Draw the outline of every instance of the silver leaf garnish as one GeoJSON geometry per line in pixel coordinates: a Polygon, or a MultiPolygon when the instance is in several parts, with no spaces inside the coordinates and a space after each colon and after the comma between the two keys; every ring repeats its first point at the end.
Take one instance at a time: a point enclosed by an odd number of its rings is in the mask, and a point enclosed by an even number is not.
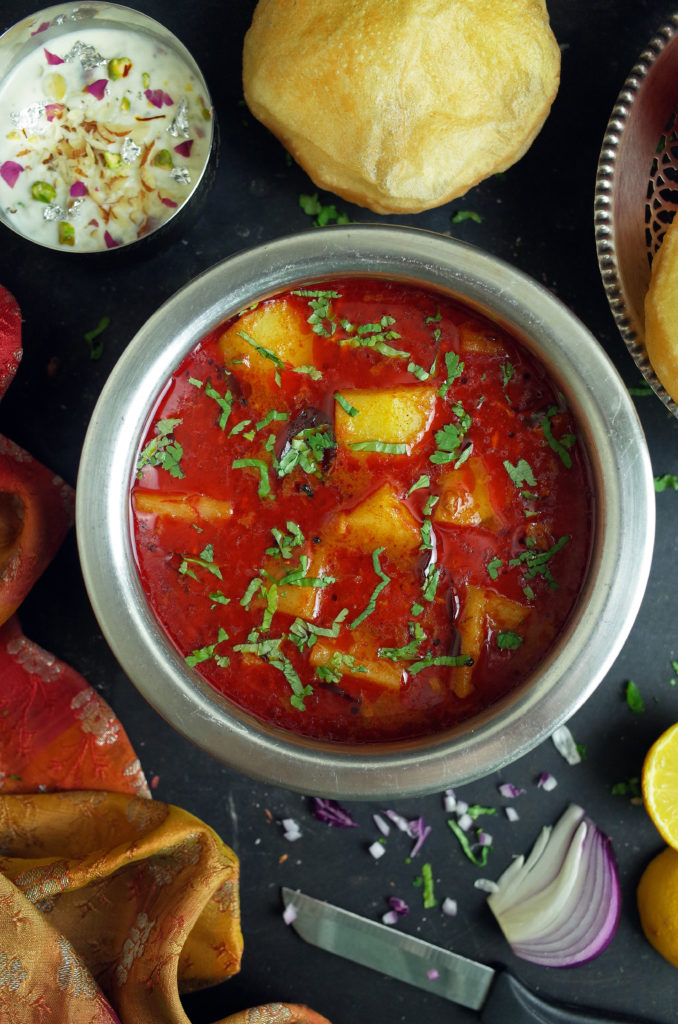
{"type": "Polygon", "coordinates": [[[78,40],[74,44],[70,51],[63,59],[68,62],[79,61],[84,71],[91,70],[105,63],[106,59],[91,45],[78,40]]]}
{"type": "Polygon", "coordinates": [[[18,111],[14,111],[10,113],[10,119],[15,128],[20,130],[24,130],[30,133],[44,131],[46,127],[45,104],[41,102],[37,102],[18,111]]]}
{"type": "Polygon", "coordinates": [[[186,168],[173,168],[170,177],[176,182],[183,185],[187,185],[191,183],[191,176],[189,170],[186,168]]]}
{"type": "Polygon", "coordinates": [[[188,102],[184,96],[178,103],[176,115],[167,129],[168,133],[175,137],[183,136],[189,138],[189,121],[187,112],[188,108],[188,102]]]}
{"type": "Polygon", "coordinates": [[[43,216],[46,221],[52,221],[64,219],[65,213],[62,207],[55,203],[51,203],[46,206],[44,211],[43,216]]]}
{"type": "Polygon", "coordinates": [[[141,152],[141,147],[135,143],[132,139],[126,138],[122,144],[121,149],[121,157],[126,164],[132,164],[139,156],[141,152]]]}

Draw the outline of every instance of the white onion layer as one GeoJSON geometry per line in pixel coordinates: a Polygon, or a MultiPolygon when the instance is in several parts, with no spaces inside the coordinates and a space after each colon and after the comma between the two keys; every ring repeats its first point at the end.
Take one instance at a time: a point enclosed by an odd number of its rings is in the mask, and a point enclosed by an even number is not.
{"type": "Polygon", "coordinates": [[[610,841],[577,805],[570,805],[555,826],[544,827],[528,856],[518,856],[497,881],[498,891],[488,896],[488,903],[514,953],[523,959],[546,966],[569,967],[591,960],[602,952],[614,936],[619,918],[620,898],[616,867],[610,841]]]}

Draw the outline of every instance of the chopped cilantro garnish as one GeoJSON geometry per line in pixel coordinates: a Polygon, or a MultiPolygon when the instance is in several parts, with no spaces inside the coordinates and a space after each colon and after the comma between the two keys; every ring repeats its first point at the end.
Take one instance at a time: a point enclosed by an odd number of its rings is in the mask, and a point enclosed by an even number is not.
{"type": "Polygon", "coordinates": [[[436,656],[428,652],[422,659],[415,662],[408,666],[408,672],[413,675],[417,674],[427,668],[432,666],[443,667],[454,667],[471,666],[474,660],[468,655],[445,656],[447,655],[436,656]]]}
{"type": "Polygon", "coordinates": [[[416,490],[421,488],[430,487],[430,475],[421,475],[418,479],[410,488],[407,492],[408,496],[416,490]]]}
{"type": "Polygon", "coordinates": [[[339,340],[340,345],[347,345],[370,348],[387,357],[409,359],[410,353],[392,346],[388,342],[400,339],[401,335],[397,332],[390,329],[395,322],[394,318],[386,314],[381,317],[380,321],[357,326],[345,320],[340,324],[348,336],[339,340]]]}
{"type": "Polygon", "coordinates": [[[292,558],[292,549],[303,544],[305,539],[300,527],[295,522],[288,520],[286,524],[289,534],[285,535],[277,528],[272,528],[271,531],[278,547],[266,549],[266,554],[276,557],[280,557],[287,559],[292,558]]]}
{"type": "Polygon", "coordinates": [[[270,410],[261,420],[256,423],[255,428],[257,432],[272,422],[285,421],[289,419],[289,413],[275,410],[270,410]]]}
{"type": "Polygon", "coordinates": [[[644,712],[645,708],[644,701],[636,684],[631,680],[629,680],[626,685],[625,696],[626,694],[626,701],[630,711],[636,714],[644,712]]]}
{"type": "Polygon", "coordinates": [[[632,777],[627,780],[614,784],[611,788],[612,795],[628,796],[633,799],[641,797],[642,793],[640,779],[637,777],[632,777]]]}
{"type": "Polygon", "coordinates": [[[420,530],[422,541],[419,550],[433,550],[432,535],[432,526],[430,518],[425,518],[420,526],[420,530]]]}
{"type": "Polygon", "coordinates": [[[182,423],[182,419],[160,419],[155,425],[156,436],[152,438],[140,454],[137,463],[137,477],[140,477],[145,466],[149,465],[166,469],[174,478],[183,478],[184,474],[180,465],[180,461],[183,456],[183,447],[173,439],[172,435],[176,427],[182,423]]]}
{"type": "Polygon", "coordinates": [[[343,211],[337,211],[335,204],[329,204],[323,205],[320,201],[316,192],[312,195],[304,194],[299,195],[299,205],[305,214],[314,218],[314,226],[321,227],[331,223],[342,224],[346,224],[350,223],[350,219],[347,213],[343,211]]]}
{"type": "Polygon", "coordinates": [[[424,606],[417,602],[415,602],[411,607],[411,614],[414,616],[419,616],[424,610],[424,606]]]}
{"type": "Polygon", "coordinates": [[[265,347],[260,345],[244,330],[241,330],[236,333],[250,345],[263,357],[272,361],[275,367],[275,381],[280,387],[280,376],[279,371],[283,369],[285,365],[283,360],[273,351],[265,347]]]}
{"type": "Polygon", "coordinates": [[[212,659],[221,667],[227,667],[230,663],[230,659],[226,656],[220,656],[215,653],[216,647],[221,643],[228,639],[228,635],[222,627],[218,632],[218,638],[214,643],[193,651],[190,655],[186,656],[185,661],[190,667],[194,667],[198,664],[212,659]]]}
{"type": "Polygon", "coordinates": [[[403,443],[390,443],[377,440],[359,442],[351,443],[347,446],[356,451],[361,451],[378,452],[384,454],[407,454],[407,445],[403,443]]]}
{"type": "Polygon", "coordinates": [[[316,666],[316,675],[322,682],[337,683],[341,680],[343,674],[342,669],[344,666],[351,672],[363,672],[367,670],[362,666],[356,665],[354,656],[346,652],[334,651],[328,663],[316,666]]]}
{"type": "Polygon", "coordinates": [[[218,604],[225,605],[230,602],[230,598],[228,598],[220,591],[210,592],[208,596],[209,596],[210,600],[214,602],[214,605],[218,604]]]}
{"type": "Polygon", "coordinates": [[[339,392],[334,395],[336,401],[347,414],[352,417],[358,415],[359,411],[350,403],[339,392]]]}
{"type": "Polygon", "coordinates": [[[419,647],[426,638],[424,631],[421,624],[413,622],[409,624],[409,630],[412,638],[409,643],[399,648],[390,648],[386,647],[378,649],[377,654],[378,658],[385,658],[394,661],[404,661],[413,659],[417,657],[419,647]]]}
{"type": "Polygon", "coordinates": [[[383,547],[374,549],[372,556],[372,561],[374,570],[380,581],[375,587],[366,607],[360,615],[349,624],[349,629],[354,629],[368,617],[375,609],[378,596],[391,580],[383,571],[380,564],[379,559],[380,554],[384,551],[383,547]]]}
{"type": "Polygon", "coordinates": [[[671,489],[678,491],[678,476],[671,474],[666,474],[654,477],[654,486],[655,492],[660,493],[666,490],[671,489]]]}
{"type": "Polygon", "coordinates": [[[508,384],[514,375],[515,371],[513,365],[507,360],[501,367],[503,388],[505,389],[508,384]]]}
{"type": "Polygon", "coordinates": [[[464,363],[460,361],[459,356],[453,352],[447,352],[445,355],[447,378],[438,390],[438,396],[444,398],[453,382],[462,375],[464,368],[464,363]]]}
{"type": "Polygon", "coordinates": [[[522,487],[526,483],[532,487],[537,486],[537,482],[533,472],[528,462],[524,459],[520,459],[514,467],[509,460],[504,460],[503,464],[505,469],[513,483],[518,487],[522,487]]]}
{"type": "Polygon", "coordinates": [[[322,372],[312,365],[301,365],[303,366],[294,367],[292,372],[307,375],[314,381],[320,381],[323,377],[322,372]]]}
{"type": "Polygon", "coordinates": [[[328,423],[323,423],[316,427],[307,428],[299,432],[292,438],[288,447],[275,467],[279,477],[284,477],[298,467],[308,474],[315,475],[320,475],[320,467],[325,451],[337,447],[328,423]]]}
{"type": "Polygon", "coordinates": [[[489,575],[492,580],[496,580],[498,577],[498,570],[502,567],[503,563],[502,559],[495,557],[488,563],[486,567],[489,575]]]}
{"type": "Polygon", "coordinates": [[[463,222],[467,220],[471,220],[476,223],[483,223],[483,217],[475,211],[471,210],[457,210],[451,217],[451,223],[456,224],[463,222]]]}
{"type": "Polygon", "coordinates": [[[194,556],[183,555],[181,563],[178,570],[180,574],[187,575],[196,580],[198,579],[196,574],[189,566],[194,565],[207,570],[218,578],[223,579],[222,574],[218,565],[214,563],[214,558],[213,545],[208,543],[198,557],[194,556]]]}
{"type": "Polygon", "coordinates": [[[268,495],[271,489],[268,474],[268,465],[262,460],[250,458],[244,458],[242,459],[237,459],[232,462],[232,468],[236,469],[247,468],[255,468],[259,470],[260,480],[258,491],[259,497],[264,497],[268,495]]]}
{"type": "Polygon", "coordinates": [[[517,558],[509,560],[509,567],[515,567],[522,564],[526,567],[526,579],[532,579],[538,575],[542,575],[552,590],[559,586],[553,577],[547,564],[550,560],[570,539],[570,535],[563,535],[549,550],[541,551],[536,548],[536,542],[531,538],[527,539],[527,548],[517,558]]]}
{"type": "Polygon", "coordinates": [[[300,618],[296,618],[289,629],[289,638],[302,652],[306,646],[311,648],[319,636],[334,638],[338,637],[341,625],[348,614],[348,608],[343,608],[334,619],[331,627],[321,627],[300,618]]]}
{"type": "Polygon", "coordinates": [[[523,638],[518,634],[511,631],[506,631],[504,632],[498,632],[496,636],[497,643],[497,647],[502,650],[516,650],[523,644],[523,638]]]}
{"type": "Polygon", "coordinates": [[[471,418],[459,402],[451,409],[458,418],[458,424],[448,423],[435,433],[435,440],[437,449],[430,457],[430,461],[435,464],[446,464],[455,461],[462,441],[471,424],[471,418]]]}
{"type": "Polygon", "coordinates": [[[220,429],[224,430],[232,409],[232,394],[227,390],[223,397],[214,387],[208,379],[207,382],[191,377],[188,382],[196,388],[201,389],[204,387],[204,393],[210,398],[214,399],[222,411],[217,422],[220,429]]]}
{"type": "Polygon", "coordinates": [[[424,506],[422,511],[425,516],[429,516],[435,506],[438,502],[440,497],[439,495],[431,494],[428,498],[424,506]]]}
{"type": "Polygon", "coordinates": [[[572,459],[567,449],[572,447],[577,440],[573,434],[563,435],[559,440],[552,434],[551,418],[558,413],[558,408],[552,405],[547,411],[541,423],[542,430],[549,445],[558,455],[561,461],[566,468],[571,468],[572,464],[572,459]]]}
{"type": "Polygon", "coordinates": [[[238,434],[245,429],[245,428],[252,423],[252,419],[246,419],[239,422],[233,426],[228,435],[228,437],[234,436],[238,434]]]}
{"type": "Polygon", "coordinates": [[[426,570],[422,594],[424,600],[430,603],[434,600],[438,585],[441,573],[440,569],[431,562],[430,562],[426,570]]]}
{"type": "Polygon", "coordinates": [[[96,327],[84,334],[83,337],[89,348],[90,359],[95,360],[99,359],[103,351],[103,342],[99,340],[94,343],[110,324],[110,317],[105,314],[100,320],[96,327]]]}
{"type": "Polygon", "coordinates": [[[277,670],[281,671],[293,691],[290,700],[291,706],[301,711],[305,711],[304,697],[313,694],[313,688],[309,685],[303,685],[292,663],[279,648],[285,637],[269,638],[262,641],[258,640],[258,634],[255,630],[250,636],[247,643],[235,645],[233,650],[242,653],[252,654],[259,657],[277,670]]]}

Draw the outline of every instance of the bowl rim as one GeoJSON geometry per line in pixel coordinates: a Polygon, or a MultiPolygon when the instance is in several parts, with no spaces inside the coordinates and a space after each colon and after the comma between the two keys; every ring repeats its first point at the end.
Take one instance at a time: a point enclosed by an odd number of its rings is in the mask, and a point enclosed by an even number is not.
{"type": "Polygon", "coordinates": [[[639,56],[628,74],[618,95],[607,124],[597,164],[594,195],[594,231],[598,264],[608,304],[622,338],[640,372],[655,393],[673,415],[678,416],[678,404],[670,396],[655,373],[647,354],[644,339],[644,318],[641,311],[636,310],[627,289],[621,267],[615,211],[623,161],[625,142],[635,103],[657,64],[669,48],[678,46],[678,11],[659,27],[639,56]]]}
{"type": "MultiPolygon", "coordinates": [[[[66,253],[72,258],[100,258],[103,253],[114,253],[117,260],[122,253],[146,244],[183,219],[186,209],[201,191],[210,175],[211,165],[215,163],[218,143],[218,131],[210,91],[201,68],[191,52],[179,37],[162,22],[140,10],[109,0],[93,0],[80,3],[75,0],[52,5],[33,11],[0,33],[0,84],[15,66],[10,53],[6,62],[2,64],[3,50],[11,46],[15,37],[19,40],[23,31],[29,31],[33,25],[49,16],[51,24],[44,32],[31,32],[29,38],[35,37],[35,48],[40,48],[48,40],[76,30],[85,19],[95,23],[100,13],[104,22],[107,15],[118,21],[121,31],[146,33],[168,44],[196,77],[207,107],[212,113],[208,123],[208,135],[205,160],[191,182],[191,189],[180,204],[169,213],[163,221],[146,234],[115,246],[92,249],[81,249],[39,241],[20,230],[12,220],[7,218],[0,206],[0,225],[27,243],[52,252],[66,253]],[[58,32],[49,31],[56,26],[58,32]]],[[[19,55],[19,61],[29,54],[25,43],[19,55]]]]}
{"type": "Polygon", "coordinates": [[[614,366],[587,328],[552,294],[521,271],[471,245],[418,228],[364,224],[330,227],[286,236],[228,257],[185,285],[147,320],[115,365],[95,407],[82,450],[76,492],[76,532],[83,576],[95,615],[118,662],[149,703],[180,733],[230,768],[263,782],[311,795],[349,799],[394,798],[437,791],[488,775],[528,752],[560,726],[585,702],[611,666],[635,620],[649,575],[654,540],[655,500],[649,455],[636,410],[614,366]],[[427,739],[394,744],[344,747],[297,737],[263,725],[225,700],[186,665],[165,637],[147,603],[136,574],[131,544],[129,493],[139,444],[159,392],[184,355],[216,326],[258,300],[299,283],[358,275],[413,281],[449,295],[504,324],[538,356],[565,391],[584,435],[597,489],[595,540],[590,575],[573,619],[566,629],[567,643],[548,658],[538,680],[460,727],[427,739]]]}

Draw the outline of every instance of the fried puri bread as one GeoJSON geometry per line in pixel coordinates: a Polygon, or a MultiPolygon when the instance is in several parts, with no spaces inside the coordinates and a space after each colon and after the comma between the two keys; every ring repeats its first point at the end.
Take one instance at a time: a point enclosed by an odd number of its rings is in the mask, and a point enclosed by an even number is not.
{"type": "Polygon", "coordinates": [[[321,0],[259,0],[243,45],[243,82],[245,99],[253,115],[269,128],[318,186],[377,213],[414,213],[449,202],[492,174],[506,169],[525,153],[543,125],[559,86],[560,50],[551,29],[544,0],[321,0]]]}
{"type": "Polygon", "coordinates": [[[650,284],[645,301],[645,346],[650,363],[662,385],[674,401],[678,403],[678,216],[677,214],[666,232],[661,245],[653,261],[650,284]]]}

